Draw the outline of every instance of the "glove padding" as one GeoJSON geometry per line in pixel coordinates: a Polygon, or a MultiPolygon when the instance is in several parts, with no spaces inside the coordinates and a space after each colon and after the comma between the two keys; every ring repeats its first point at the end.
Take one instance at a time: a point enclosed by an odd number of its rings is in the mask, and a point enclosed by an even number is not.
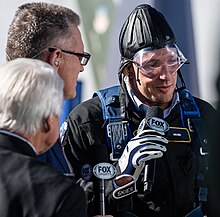
{"type": "MultiPolygon", "coordinates": [[[[165,132],[159,132],[154,130],[148,129],[142,131],[135,136],[135,137],[130,140],[124,150],[122,155],[118,161],[118,164],[122,175],[130,175],[134,176],[134,179],[137,179],[140,174],[142,169],[145,164],[146,161],[162,157],[164,152],[166,151],[166,147],[164,145],[168,144],[168,140],[162,136],[166,135],[163,133],[165,132]]],[[[116,178],[116,181],[119,177],[120,179],[120,176],[116,178]]]]}
{"type": "Polygon", "coordinates": [[[133,138],[129,141],[122,154],[122,155],[118,161],[118,165],[120,169],[120,175],[115,178],[114,182],[117,186],[113,192],[113,198],[120,199],[127,196],[132,194],[137,191],[136,182],[141,172],[145,165],[145,162],[149,160],[159,158],[163,156],[163,152],[165,152],[166,148],[164,145],[168,144],[168,140],[164,136],[164,132],[159,132],[151,129],[147,129],[140,132],[133,138]]]}

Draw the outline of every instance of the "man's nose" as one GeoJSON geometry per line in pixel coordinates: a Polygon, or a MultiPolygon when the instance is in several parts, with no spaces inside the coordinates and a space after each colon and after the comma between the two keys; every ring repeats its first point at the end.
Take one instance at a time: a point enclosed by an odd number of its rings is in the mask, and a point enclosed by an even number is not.
{"type": "Polygon", "coordinates": [[[163,64],[161,67],[160,76],[159,75],[160,78],[166,80],[164,79],[169,79],[172,75],[172,73],[169,66],[167,64],[163,64]]]}
{"type": "Polygon", "coordinates": [[[84,66],[82,65],[81,64],[80,72],[83,72],[84,70],[84,66]]]}

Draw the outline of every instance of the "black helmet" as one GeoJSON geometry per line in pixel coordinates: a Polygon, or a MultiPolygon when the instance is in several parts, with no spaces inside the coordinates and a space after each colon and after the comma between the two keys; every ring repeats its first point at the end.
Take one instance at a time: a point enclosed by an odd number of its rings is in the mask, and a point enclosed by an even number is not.
{"type": "Polygon", "coordinates": [[[166,20],[162,14],[155,9],[150,6],[151,5],[143,4],[138,6],[133,10],[124,23],[121,30],[119,38],[119,47],[122,59],[121,63],[121,67],[125,66],[127,61],[123,58],[130,59],[140,50],[144,48],[152,46],[157,48],[161,48],[165,46],[170,43],[175,43],[175,38],[174,34],[166,20]]]}

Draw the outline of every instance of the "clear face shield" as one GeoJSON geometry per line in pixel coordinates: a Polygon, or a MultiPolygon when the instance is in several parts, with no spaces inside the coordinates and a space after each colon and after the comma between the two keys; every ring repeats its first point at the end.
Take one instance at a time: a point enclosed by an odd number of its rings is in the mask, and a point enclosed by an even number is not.
{"type": "Polygon", "coordinates": [[[171,73],[169,74],[174,74],[187,60],[179,49],[176,44],[170,44],[163,48],[157,49],[153,47],[151,47],[145,48],[137,52],[131,61],[136,64],[140,71],[140,73],[147,77],[151,78],[155,77],[164,69],[171,73]]]}

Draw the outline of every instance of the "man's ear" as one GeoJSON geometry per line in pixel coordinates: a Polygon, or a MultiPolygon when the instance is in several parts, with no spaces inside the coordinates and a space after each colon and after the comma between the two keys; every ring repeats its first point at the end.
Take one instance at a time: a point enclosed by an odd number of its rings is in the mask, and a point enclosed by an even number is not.
{"type": "Polygon", "coordinates": [[[48,63],[55,69],[58,69],[61,63],[61,58],[62,54],[61,50],[57,49],[52,52],[51,53],[51,54],[48,59],[48,63]]]}
{"type": "Polygon", "coordinates": [[[123,68],[122,73],[127,76],[131,79],[135,77],[135,74],[134,69],[132,63],[127,64],[129,65],[125,65],[127,66],[123,68]]]}
{"type": "Polygon", "coordinates": [[[43,121],[43,130],[46,132],[50,131],[51,127],[51,123],[52,125],[51,121],[52,121],[51,117],[47,117],[49,118],[45,118],[43,121]]]}

